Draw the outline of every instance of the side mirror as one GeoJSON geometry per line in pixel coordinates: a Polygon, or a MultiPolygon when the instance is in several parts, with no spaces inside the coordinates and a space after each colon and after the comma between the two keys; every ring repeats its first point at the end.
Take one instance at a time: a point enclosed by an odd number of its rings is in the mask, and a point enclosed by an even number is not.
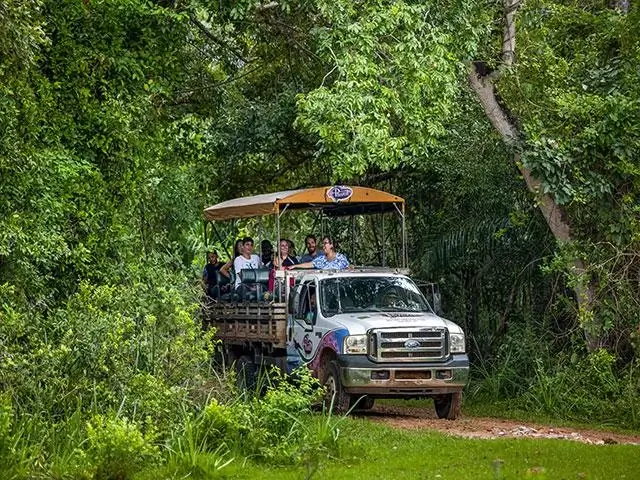
{"type": "Polygon", "coordinates": [[[294,318],[298,318],[299,298],[301,288],[302,287],[298,286],[290,291],[289,296],[289,313],[293,315],[294,318]]]}
{"type": "Polygon", "coordinates": [[[441,295],[439,291],[438,292],[437,287],[436,287],[433,292],[433,307],[436,314],[440,316],[442,315],[442,306],[441,295]]]}
{"type": "Polygon", "coordinates": [[[438,285],[434,283],[425,283],[427,284],[422,284],[420,289],[433,309],[434,313],[438,315],[442,315],[442,303],[441,294],[439,290],[438,285]]]}

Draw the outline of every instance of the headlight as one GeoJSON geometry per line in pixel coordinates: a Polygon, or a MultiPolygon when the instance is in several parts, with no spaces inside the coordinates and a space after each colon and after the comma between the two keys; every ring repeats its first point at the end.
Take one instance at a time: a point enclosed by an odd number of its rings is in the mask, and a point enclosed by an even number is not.
{"type": "Polygon", "coordinates": [[[465,353],[465,338],[463,333],[450,333],[450,353],[465,353]]]}
{"type": "Polygon", "coordinates": [[[351,335],[345,337],[343,343],[343,350],[345,354],[366,354],[367,346],[367,339],[366,335],[351,335]]]}

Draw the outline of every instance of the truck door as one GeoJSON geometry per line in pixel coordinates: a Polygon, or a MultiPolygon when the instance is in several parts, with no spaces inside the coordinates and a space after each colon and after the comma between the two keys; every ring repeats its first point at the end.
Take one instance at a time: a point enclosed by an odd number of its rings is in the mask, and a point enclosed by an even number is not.
{"type": "Polygon", "coordinates": [[[314,357],[323,334],[323,332],[317,326],[319,316],[317,298],[317,284],[313,279],[302,283],[297,300],[293,306],[293,336],[295,348],[303,361],[308,362],[314,357]]]}

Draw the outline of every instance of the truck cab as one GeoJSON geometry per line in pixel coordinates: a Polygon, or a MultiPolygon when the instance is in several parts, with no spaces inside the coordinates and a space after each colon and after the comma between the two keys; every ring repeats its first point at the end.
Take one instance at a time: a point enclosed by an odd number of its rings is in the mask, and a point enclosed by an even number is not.
{"type": "Polygon", "coordinates": [[[362,408],[372,404],[374,398],[410,398],[433,397],[440,417],[453,419],[459,414],[461,389],[467,384],[469,362],[466,354],[464,333],[457,324],[437,316],[414,282],[407,276],[389,269],[355,269],[350,271],[310,271],[299,277],[289,296],[289,341],[287,350],[289,366],[307,365],[329,389],[334,402],[334,408],[344,411],[359,401],[362,408]]]}

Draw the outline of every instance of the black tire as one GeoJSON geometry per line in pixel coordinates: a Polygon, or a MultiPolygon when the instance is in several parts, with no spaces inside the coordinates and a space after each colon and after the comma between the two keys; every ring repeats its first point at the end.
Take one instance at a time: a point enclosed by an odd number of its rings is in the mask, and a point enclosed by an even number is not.
{"type": "Polygon", "coordinates": [[[291,378],[287,377],[287,357],[274,357],[274,361],[266,365],[255,365],[255,389],[261,396],[265,395],[269,388],[275,388],[282,382],[290,382],[291,378]]]}
{"type": "Polygon", "coordinates": [[[284,356],[276,357],[275,364],[278,369],[279,370],[281,375],[286,375],[290,373],[288,370],[288,359],[286,355],[284,356]]]}
{"type": "Polygon", "coordinates": [[[460,415],[462,400],[462,392],[457,392],[455,393],[445,394],[434,397],[434,403],[436,414],[440,419],[454,420],[460,415]]]}
{"type": "Polygon", "coordinates": [[[351,407],[357,410],[368,410],[372,409],[375,403],[375,399],[369,396],[359,396],[355,395],[351,397],[351,407]]]}
{"type": "Polygon", "coordinates": [[[351,397],[345,393],[341,383],[338,364],[335,360],[332,360],[328,362],[323,370],[323,377],[322,384],[325,388],[324,405],[326,410],[332,409],[333,412],[338,413],[345,413],[349,410],[351,397]]]}
{"type": "Polygon", "coordinates": [[[237,381],[238,388],[242,392],[251,392],[255,390],[256,384],[256,366],[251,357],[247,355],[242,355],[235,362],[237,381]]]}

